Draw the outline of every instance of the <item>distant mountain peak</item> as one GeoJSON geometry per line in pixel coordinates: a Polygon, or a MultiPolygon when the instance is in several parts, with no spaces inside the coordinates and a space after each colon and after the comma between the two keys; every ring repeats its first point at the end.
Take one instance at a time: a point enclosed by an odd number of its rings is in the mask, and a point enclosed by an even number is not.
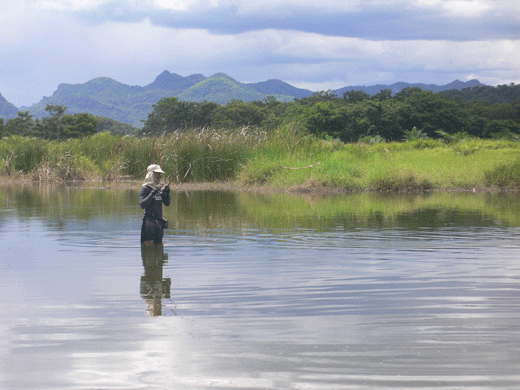
{"type": "Polygon", "coordinates": [[[380,84],[368,86],[349,86],[338,89],[334,91],[338,96],[342,96],[343,92],[354,90],[362,90],[370,95],[374,95],[384,89],[390,89],[394,94],[401,91],[403,89],[409,87],[418,87],[423,90],[427,90],[435,92],[439,92],[452,89],[472,88],[478,86],[485,86],[477,80],[474,79],[466,82],[463,82],[459,80],[455,80],[445,85],[441,85],[417,83],[397,82],[390,85],[386,85],[380,84]]]}
{"type": "Polygon", "coordinates": [[[165,69],[161,74],[159,74],[153,82],[144,87],[146,89],[156,89],[170,91],[175,92],[179,92],[196,84],[206,78],[200,74],[193,75],[186,77],[181,76],[175,73],[171,73],[165,69]]]}
{"type": "Polygon", "coordinates": [[[183,77],[175,73],[171,73],[167,70],[165,70],[160,74],[158,75],[154,81],[155,82],[162,83],[176,81],[183,79],[183,77]]]}
{"type": "Polygon", "coordinates": [[[468,81],[464,82],[457,79],[452,82],[445,85],[449,88],[447,89],[457,89],[468,88],[468,87],[472,88],[476,86],[485,86],[476,79],[472,79],[468,81]]]}
{"type": "Polygon", "coordinates": [[[214,78],[218,79],[219,78],[223,78],[231,81],[235,83],[239,83],[239,82],[228,75],[224,73],[220,72],[218,72],[208,78],[214,78]]]}

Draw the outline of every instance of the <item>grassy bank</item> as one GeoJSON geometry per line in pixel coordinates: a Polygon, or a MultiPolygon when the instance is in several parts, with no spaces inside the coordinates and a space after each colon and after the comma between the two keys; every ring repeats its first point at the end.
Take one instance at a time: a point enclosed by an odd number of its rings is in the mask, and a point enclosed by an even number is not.
{"type": "Polygon", "coordinates": [[[418,140],[409,142],[369,144],[362,143],[344,144],[337,141],[317,140],[286,129],[285,134],[280,134],[281,141],[267,141],[243,167],[238,174],[239,182],[246,184],[266,184],[277,187],[314,191],[323,188],[335,188],[350,191],[406,191],[451,190],[513,189],[520,189],[520,142],[471,139],[462,139],[458,142],[446,143],[439,140],[418,140]]]}
{"type": "Polygon", "coordinates": [[[398,143],[346,144],[333,140],[320,140],[305,133],[295,124],[281,127],[270,133],[246,128],[239,131],[209,130],[193,131],[154,138],[125,137],[102,133],[90,137],[59,142],[20,137],[3,138],[0,142],[0,176],[7,180],[23,178],[42,182],[95,180],[112,181],[139,179],[144,177],[146,166],[153,162],[159,163],[175,182],[232,182],[242,186],[266,186],[303,191],[315,191],[335,189],[351,191],[394,191],[520,189],[520,142],[467,139],[449,143],[429,139],[398,143]]]}

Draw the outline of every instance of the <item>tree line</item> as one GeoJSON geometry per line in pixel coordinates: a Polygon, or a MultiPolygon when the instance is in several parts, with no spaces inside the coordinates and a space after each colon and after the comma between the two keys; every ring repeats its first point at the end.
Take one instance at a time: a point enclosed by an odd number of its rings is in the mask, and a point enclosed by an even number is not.
{"type": "Polygon", "coordinates": [[[268,130],[289,122],[300,122],[310,133],[322,137],[339,139],[345,142],[358,142],[362,137],[390,141],[399,141],[411,136],[436,138],[461,133],[483,138],[516,139],[520,132],[520,86],[512,84],[508,86],[469,88],[460,92],[451,91],[436,93],[416,87],[408,87],[395,94],[387,88],[372,96],[360,90],[346,91],[340,98],[331,91],[320,91],[307,98],[297,99],[291,102],[281,102],[272,97],[259,101],[245,102],[241,100],[234,100],[224,105],[208,102],[186,102],[173,97],[162,99],[154,106],[140,133],[145,134],[162,134],[185,129],[206,127],[225,128],[235,128],[255,126],[268,130]],[[485,94],[493,99],[494,103],[484,98],[485,94]]]}
{"type": "Polygon", "coordinates": [[[27,137],[34,137],[52,140],[63,140],[73,138],[81,138],[105,131],[109,131],[114,134],[135,134],[137,129],[129,124],[119,122],[109,118],[99,117],[86,113],[82,113],[70,114],[66,113],[66,107],[60,105],[48,104],[45,109],[49,115],[40,119],[36,119],[27,111],[19,111],[17,117],[5,122],[3,118],[0,118],[0,137],[15,135],[27,137]]]}
{"type": "Polygon", "coordinates": [[[65,114],[66,107],[51,104],[45,107],[50,116],[35,120],[28,112],[19,112],[18,117],[5,122],[0,118],[0,136],[18,135],[60,140],[88,136],[100,131],[107,131],[120,134],[135,134],[140,136],[157,135],[198,128],[235,129],[246,127],[259,127],[269,131],[288,123],[299,123],[310,133],[319,137],[339,139],[344,142],[356,142],[360,140],[385,141],[398,141],[412,137],[438,138],[456,134],[465,134],[481,138],[518,139],[520,132],[520,85],[511,84],[495,87],[478,87],[436,93],[416,87],[408,87],[395,94],[387,88],[372,96],[362,91],[356,90],[347,91],[340,97],[331,91],[316,92],[312,96],[283,103],[274,97],[248,102],[236,99],[224,105],[209,101],[197,102],[182,101],[175,97],[163,98],[156,103],[145,121],[142,129],[138,130],[130,125],[126,126],[118,122],[84,113],[78,114],[65,114]]]}

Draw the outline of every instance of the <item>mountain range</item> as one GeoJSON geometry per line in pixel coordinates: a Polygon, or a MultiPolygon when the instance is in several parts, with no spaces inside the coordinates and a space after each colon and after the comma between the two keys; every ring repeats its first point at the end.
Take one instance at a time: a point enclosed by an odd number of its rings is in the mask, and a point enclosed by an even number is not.
{"type": "Polygon", "coordinates": [[[0,118],[8,119],[16,117],[19,110],[18,109],[15,105],[9,102],[0,94],[0,118]]]}
{"type": "MultiPolygon", "coordinates": [[[[312,91],[295,87],[283,81],[275,79],[254,83],[242,83],[223,73],[218,73],[209,77],[199,74],[195,74],[185,77],[165,70],[151,83],[145,86],[130,86],[106,77],[95,78],[83,84],[60,84],[51,97],[43,97],[41,101],[29,107],[17,108],[0,95],[0,118],[8,119],[16,117],[18,111],[29,111],[36,119],[48,115],[44,108],[50,103],[67,107],[67,113],[88,113],[98,116],[106,117],[138,127],[142,127],[144,121],[152,110],[153,104],[166,97],[175,97],[187,101],[211,101],[221,104],[225,104],[233,99],[240,99],[244,101],[262,100],[270,95],[282,101],[304,98],[313,95],[312,91]]],[[[462,82],[457,80],[445,85],[410,84],[402,82],[386,85],[362,86],[348,86],[332,91],[341,97],[345,91],[362,90],[371,95],[378,93],[381,89],[391,89],[394,94],[407,87],[417,86],[424,90],[440,91],[485,85],[476,80],[462,82]]]]}

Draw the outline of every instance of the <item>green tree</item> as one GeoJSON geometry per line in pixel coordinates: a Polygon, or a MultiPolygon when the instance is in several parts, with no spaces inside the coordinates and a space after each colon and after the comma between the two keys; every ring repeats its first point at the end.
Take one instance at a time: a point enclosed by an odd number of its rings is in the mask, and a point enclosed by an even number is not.
{"type": "Polygon", "coordinates": [[[8,120],[4,127],[4,131],[5,135],[14,135],[27,136],[32,134],[35,124],[32,116],[28,111],[18,112],[18,117],[8,120]]]}
{"type": "Polygon", "coordinates": [[[404,130],[404,134],[403,141],[415,141],[423,139],[427,139],[429,138],[426,133],[425,134],[422,130],[416,129],[418,128],[414,127],[410,130],[404,130]]]}
{"type": "Polygon", "coordinates": [[[86,113],[80,113],[72,115],[65,113],[67,108],[60,105],[50,104],[46,106],[46,110],[50,115],[35,122],[33,129],[30,135],[48,139],[61,140],[72,138],[77,138],[89,136],[97,133],[97,126],[98,120],[93,115],[86,113]]]}
{"type": "Polygon", "coordinates": [[[192,102],[182,101],[175,97],[162,98],[158,103],[153,105],[153,111],[149,114],[141,132],[143,134],[161,134],[171,132],[178,130],[185,130],[189,128],[198,128],[210,126],[214,111],[220,106],[216,103],[204,101],[202,102],[192,102]]]}
{"type": "Polygon", "coordinates": [[[345,116],[341,114],[334,102],[328,101],[322,101],[316,103],[305,110],[302,116],[307,129],[310,133],[319,136],[328,136],[340,139],[345,141],[345,116]]]}
{"type": "Polygon", "coordinates": [[[356,142],[361,136],[365,136],[369,134],[370,124],[366,113],[368,105],[368,100],[364,100],[358,104],[347,104],[343,105],[338,108],[338,115],[344,125],[340,139],[344,142],[356,142]]]}
{"type": "Polygon", "coordinates": [[[293,102],[282,102],[276,99],[273,95],[265,97],[262,103],[265,117],[262,121],[261,126],[267,130],[271,130],[276,128],[282,125],[287,119],[287,110],[291,105],[293,106],[296,104],[293,102]]]}
{"type": "Polygon", "coordinates": [[[379,103],[381,106],[381,112],[379,122],[379,126],[377,129],[376,134],[387,140],[396,141],[402,138],[405,129],[402,127],[401,123],[405,121],[410,112],[410,107],[403,102],[393,99],[389,99],[379,103]]]}
{"type": "Polygon", "coordinates": [[[328,102],[336,100],[338,98],[336,94],[333,90],[328,90],[326,91],[320,91],[314,92],[311,96],[304,98],[298,100],[299,103],[303,105],[312,105],[319,102],[328,102]]]}
{"type": "Polygon", "coordinates": [[[31,135],[44,138],[51,139],[61,139],[63,134],[63,124],[62,122],[65,115],[66,107],[59,105],[47,104],[45,109],[50,115],[36,121],[34,127],[33,131],[31,135]]]}
{"type": "Polygon", "coordinates": [[[136,135],[138,130],[138,129],[131,125],[132,124],[120,122],[113,119],[104,117],[96,116],[97,122],[97,132],[100,133],[107,131],[113,134],[122,135],[136,135]]]}
{"type": "Polygon", "coordinates": [[[89,136],[97,133],[97,119],[93,115],[86,113],[80,113],[72,115],[67,115],[62,118],[62,122],[60,128],[61,132],[57,138],[63,139],[70,138],[79,138],[89,136]]]}
{"type": "Polygon", "coordinates": [[[192,112],[193,116],[191,119],[191,123],[193,127],[197,128],[212,127],[213,114],[217,111],[220,106],[218,103],[205,101],[198,103],[194,103],[194,108],[192,112]]]}
{"type": "Polygon", "coordinates": [[[403,118],[403,122],[400,124],[403,129],[410,129],[414,127],[426,133],[428,137],[438,137],[437,131],[441,130],[447,133],[452,134],[464,131],[467,123],[467,113],[462,103],[454,100],[447,99],[442,96],[431,91],[424,91],[420,90],[410,90],[403,101],[409,108],[409,115],[403,118]]]}
{"type": "Polygon", "coordinates": [[[249,126],[260,126],[263,121],[267,118],[265,107],[265,105],[260,102],[246,102],[237,99],[227,103],[225,106],[220,106],[214,113],[212,123],[214,127],[229,128],[237,128],[249,126]]]}
{"type": "Polygon", "coordinates": [[[408,98],[414,94],[415,94],[423,92],[423,90],[419,87],[408,87],[404,88],[399,92],[394,95],[394,99],[395,99],[399,101],[404,101],[408,98]]]}
{"type": "Polygon", "coordinates": [[[343,93],[343,98],[346,102],[351,103],[359,103],[370,98],[369,94],[361,90],[356,90],[352,89],[351,91],[347,91],[343,93]]]}
{"type": "Polygon", "coordinates": [[[520,132],[520,125],[510,119],[504,120],[492,120],[488,122],[485,126],[483,134],[486,137],[502,139],[510,139],[512,138],[517,139],[520,132]]]}
{"type": "Polygon", "coordinates": [[[345,126],[342,138],[345,142],[355,142],[361,137],[374,137],[378,136],[387,140],[398,140],[402,139],[403,129],[401,125],[402,120],[408,110],[407,104],[391,99],[380,101],[371,100],[365,100],[357,104],[347,104],[339,108],[339,113],[345,126]]]}
{"type": "Polygon", "coordinates": [[[373,100],[378,101],[384,101],[389,99],[392,98],[392,91],[389,89],[382,89],[382,90],[370,98],[373,100]]]}
{"type": "Polygon", "coordinates": [[[172,132],[179,129],[186,129],[188,125],[191,114],[190,110],[191,106],[189,102],[182,101],[175,97],[162,98],[158,103],[153,105],[153,111],[147,115],[148,117],[143,126],[142,133],[151,134],[162,134],[168,132],[172,132]]]}

